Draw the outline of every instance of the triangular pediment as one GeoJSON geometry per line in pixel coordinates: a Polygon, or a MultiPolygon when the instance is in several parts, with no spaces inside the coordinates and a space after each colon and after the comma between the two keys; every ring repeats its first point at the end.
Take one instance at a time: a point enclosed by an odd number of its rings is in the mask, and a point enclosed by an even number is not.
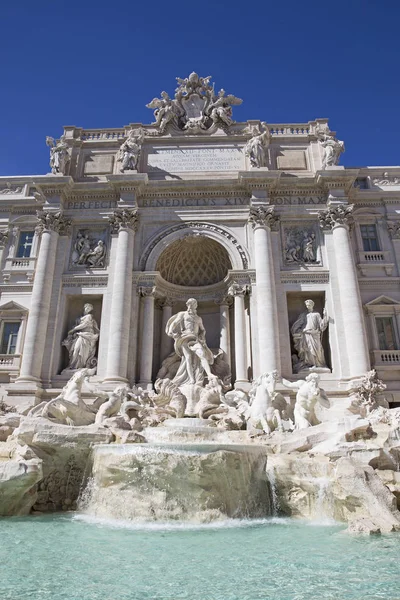
{"type": "Polygon", "coordinates": [[[367,303],[366,304],[365,306],[390,305],[400,305],[400,302],[389,297],[384,295],[382,295],[367,303]]]}
{"type": "Polygon", "coordinates": [[[1,305],[0,306],[0,312],[20,312],[27,313],[28,309],[17,303],[13,301],[11,301],[5,304],[1,305]]]}

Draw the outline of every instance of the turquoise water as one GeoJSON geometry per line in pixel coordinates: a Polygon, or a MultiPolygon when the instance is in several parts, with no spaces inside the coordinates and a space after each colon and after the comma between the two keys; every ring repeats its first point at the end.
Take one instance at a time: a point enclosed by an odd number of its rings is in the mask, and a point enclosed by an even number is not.
{"type": "Polygon", "coordinates": [[[400,600],[400,538],[397,534],[379,537],[352,537],[344,534],[341,526],[317,526],[289,520],[266,520],[214,527],[204,526],[199,528],[156,526],[148,528],[116,527],[109,523],[90,522],[71,515],[0,519],[0,600],[300,600],[353,600],[400,600]]]}

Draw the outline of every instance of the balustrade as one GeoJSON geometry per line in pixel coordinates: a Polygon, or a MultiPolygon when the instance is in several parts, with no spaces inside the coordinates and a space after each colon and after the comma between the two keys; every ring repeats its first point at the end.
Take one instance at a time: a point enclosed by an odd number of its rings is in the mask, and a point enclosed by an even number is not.
{"type": "Polygon", "coordinates": [[[378,367],[393,366],[400,367],[400,350],[373,350],[374,361],[374,365],[378,367]]]}

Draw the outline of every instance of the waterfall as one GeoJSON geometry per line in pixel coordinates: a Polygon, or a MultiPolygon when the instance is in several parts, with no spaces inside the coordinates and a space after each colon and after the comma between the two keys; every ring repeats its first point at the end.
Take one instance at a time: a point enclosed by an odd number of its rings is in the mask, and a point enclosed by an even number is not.
{"type": "Polygon", "coordinates": [[[266,471],[266,447],[253,445],[206,443],[190,443],[126,444],[100,445],[94,447],[92,476],[80,498],[80,508],[86,515],[135,521],[180,521],[204,523],[229,518],[262,518],[271,514],[266,471]]]}
{"type": "Polygon", "coordinates": [[[277,488],[275,470],[274,465],[270,466],[269,467],[267,463],[266,475],[267,473],[267,478],[269,483],[271,504],[271,512],[274,517],[279,515],[280,509],[279,500],[277,492],[277,488]]]}
{"type": "Polygon", "coordinates": [[[333,510],[331,494],[329,492],[329,487],[332,482],[328,477],[319,477],[314,479],[314,483],[317,487],[317,492],[314,511],[317,517],[317,523],[327,524],[333,522],[333,510]]]}

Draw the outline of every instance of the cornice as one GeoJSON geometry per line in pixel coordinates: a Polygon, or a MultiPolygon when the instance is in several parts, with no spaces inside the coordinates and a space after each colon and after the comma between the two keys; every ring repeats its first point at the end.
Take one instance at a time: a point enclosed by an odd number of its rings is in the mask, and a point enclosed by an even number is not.
{"type": "Polygon", "coordinates": [[[96,275],[78,275],[68,274],[62,276],[62,283],[63,287],[106,287],[108,283],[108,274],[96,275]]]}
{"type": "Polygon", "coordinates": [[[134,192],[138,191],[144,187],[148,185],[149,178],[147,173],[137,173],[131,172],[128,174],[124,174],[106,175],[106,179],[116,193],[127,192],[134,192]]]}
{"type": "Polygon", "coordinates": [[[6,293],[11,292],[15,293],[24,292],[32,292],[33,286],[32,282],[27,284],[0,284],[0,292],[6,293]]]}
{"type": "Polygon", "coordinates": [[[370,278],[364,277],[358,279],[359,285],[363,287],[375,287],[379,290],[381,288],[389,288],[393,287],[397,290],[399,289],[400,281],[400,277],[388,277],[370,278]]]}
{"type": "Polygon", "coordinates": [[[293,272],[281,271],[280,275],[280,279],[282,284],[303,283],[311,283],[328,284],[330,280],[330,275],[328,271],[321,272],[293,272]]]}
{"type": "Polygon", "coordinates": [[[102,191],[103,192],[98,191],[88,190],[87,191],[83,190],[76,190],[64,196],[67,201],[88,200],[112,200],[117,202],[119,199],[119,195],[116,194],[114,190],[102,191]]]}
{"type": "Polygon", "coordinates": [[[348,169],[337,167],[334,169],[332,168],[321,171],[316,171],[315,178],[317,184],[327,191],[337,189],[343,189],[347,192],[352,189],[355,181],[359,174],[359,169],[348,169]]]}
{"type": "Polygon", "coordinates": [[[283,174],[282,171],[267,170],[269,169],[261,167],[259,168],[251,168],[247,171],[238,171],[238,181],[249,189],[258,189],[269,190],[276,189],[283,174]]]}

